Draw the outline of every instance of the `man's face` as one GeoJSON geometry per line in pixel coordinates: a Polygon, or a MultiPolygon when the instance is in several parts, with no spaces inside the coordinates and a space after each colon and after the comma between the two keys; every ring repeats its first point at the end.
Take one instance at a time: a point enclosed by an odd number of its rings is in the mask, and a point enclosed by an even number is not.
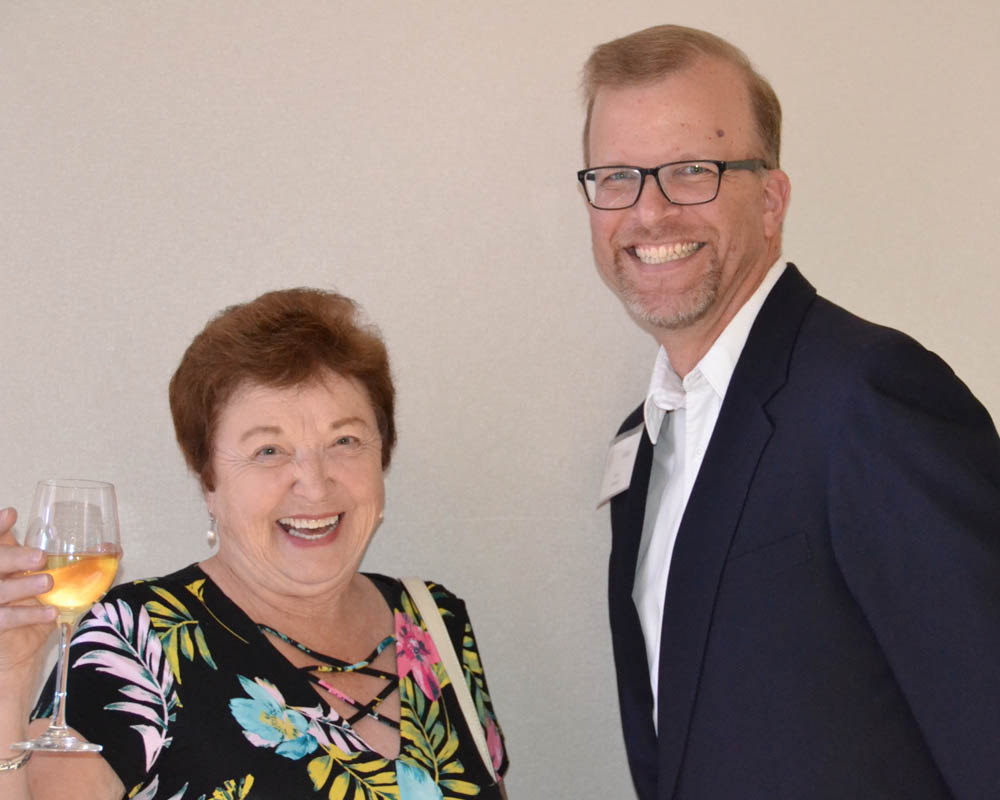
{"type": "MultiPolygon", "coordinates": [[[[780,252],[780,229],[788,198],[788,178],[777,169],[762,174],[748,171],[725,171],[717,198],[710,203],[692,206],[671,205],[651,179],[647,179],[637,204],[625,210],[590,210],[593,252],[602,277],[623,300],[631,312],[669,338],[670,332],[690,328],[710,344],[750,295],[780,252]]],[[[650,84],[599,89],[593,106],[589,142],[588,166],[623,165],[650,167],[673,161],[702,159],[739,160],[763,156],[742,74],[729,64],[705,58],[682,71],[650,84]]]]}

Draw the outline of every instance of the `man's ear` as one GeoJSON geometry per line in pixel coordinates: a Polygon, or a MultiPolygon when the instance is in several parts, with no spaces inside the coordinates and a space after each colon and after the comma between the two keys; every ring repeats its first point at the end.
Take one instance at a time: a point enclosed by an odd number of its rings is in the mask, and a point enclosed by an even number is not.
{"type": "Polygon", "coordinates": [[[763,194],[764,226],[766,237],[771,238],[779,234],[790,202],[790,181],[786,173],[779,169],[768,171],[763,187],[763,194]]]}

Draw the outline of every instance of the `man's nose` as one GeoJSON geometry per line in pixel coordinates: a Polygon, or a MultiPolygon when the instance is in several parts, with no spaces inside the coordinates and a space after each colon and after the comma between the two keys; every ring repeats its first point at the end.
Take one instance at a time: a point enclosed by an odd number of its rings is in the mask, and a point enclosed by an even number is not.
{"type": "Polygon", "coordinates": [[[666,215],[673,215],[678,213],[682,207],[670,202],[663,191],[654,175],[645,175],[640,193],[633,210],[642,220],[659,219],[666,215]]]}

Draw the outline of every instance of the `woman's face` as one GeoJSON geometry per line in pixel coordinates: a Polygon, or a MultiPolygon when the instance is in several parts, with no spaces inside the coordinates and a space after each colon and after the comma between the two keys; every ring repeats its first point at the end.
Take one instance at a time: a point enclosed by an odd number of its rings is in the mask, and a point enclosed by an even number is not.
{"type": "Polygon", "coordinates": [[[381,440],[374,412],[364,387],[352,379],[328,373],[316,381],[283,390],[250,383],[240,388],[220,412],[211,455],[215,479],[215,490],[206,493],[207,506],[219,524],[219,560],[240,579],[258,588],[290,596],[317,596],[330,588],[346,584],[358,569],[384,508],[384,484],[381,463],[381,440]]]}

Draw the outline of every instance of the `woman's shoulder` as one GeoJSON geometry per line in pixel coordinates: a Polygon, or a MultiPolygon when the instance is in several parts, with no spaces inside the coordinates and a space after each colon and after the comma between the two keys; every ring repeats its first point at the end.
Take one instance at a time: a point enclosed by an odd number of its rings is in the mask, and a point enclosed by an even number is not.
{"type": "MultiPolygon", "coordinates": [[[[435,581],[421,578],[412,579],[426,586],[449,635],[458,648],[462,646],[470,621],[464,600],[443,585],[435,581]]],[[[408,618],[419,624],[422,628],[427,629],[427,623],[417,601],[406,588],[403,581],[410,582],[410,578],[402,579],[374,573],[365,573],[381,591],[390,607],[397,615],[397,625],[404,624],[408,618]]]]}
{"type": "MultiPolygon", "coordinates": [[[[393,608],[400,608],[400,604],[406,596],[407,601],[412,602],[404,585],[404,580],[408,582],[412,578],[403,578],[393,577],[377,573],[366,573],[365,574],[375,585],[393,608]]],[[[433,580],[421,578],[412,579],[424,584],[430,593],[436,604],[443,612],[461,613],[465,615],[465,603],[460,597],[441,584],[433,580]]]]}
{"type": "Polygon", "coordinates": [[[179,596],[187,594],[200,595],[204,584],[210,580],[197,564],[192,564],[166,575],[136,579],[118,584],[108,591],[103,599],[103,603],[116,603],[121,602],[131,605],[142,604],[157,597],[162,598],[164,594],[179,596]]]}

